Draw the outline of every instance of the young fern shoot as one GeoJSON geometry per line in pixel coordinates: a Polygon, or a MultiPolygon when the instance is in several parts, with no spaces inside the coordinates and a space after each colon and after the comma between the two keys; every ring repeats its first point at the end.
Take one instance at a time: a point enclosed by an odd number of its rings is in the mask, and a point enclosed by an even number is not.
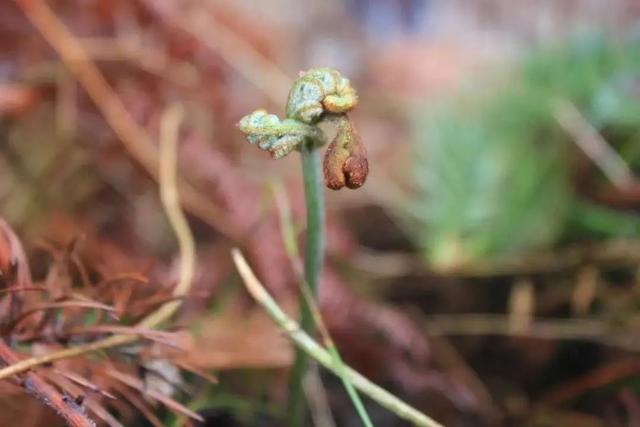
{"type": "Polygon", "coordinates": [[[338,132],[325,154],[323,172],[327,187],[337,191],[345,186],[354,189],[363,185],[368,174],[368,162],[365,149],[360,139],[354,124],[346,114],[358,104],[358,97],[349,80],[345,78],[335,69],[325,67],[312,69],[302,73],[290,91],[286,108],[286,118],[282,120],[274,114],[269,114],[265,109],[258,109],[243,117],[238,124],[249,142],[270,153],[275,160],[281,158],[296,150],[300,151],[305,147],[315,149],[325,144],[326,139],[318,124],[323,121],[331,121],[337,124],[338,132]]]}
{"type": "MultiPolygon", "coordinates": [[[[334,69],[323,67],[302,72],[290,90],[286,107],[286,118],[282,119],[259,108],[240,120],[239,127],[250,143],[257,144],[260,149],[268,151],[274,159],[279,159],[295,151],[301,152],[307,213],[307,233],[304,265],[305,281],[316,297],[324,258],[324,203],[320,177],[323,173],[326,186],[331,189],[338,190],[346,186],[353,189],[358,188],[364,184],[368,173],[368,164],[366,153],[353,123],[347,115],[358,103],[358,97],[349,80],[334,69]],[[325,153],[324,163],[320,161],[319,148],[326,143],[326,139],[318,124],[324,121],[337,123],[338,133],[325,153]]],[[[290,381],[289,426],[299,426],[304,424],[304,404],[302,384],[307,362],[305,352],[297,351],[290,381]]],[[[300,300],[300,324],[303,330],[310,332],[314,329],[312,313],[301,295],[300,300]]]]}

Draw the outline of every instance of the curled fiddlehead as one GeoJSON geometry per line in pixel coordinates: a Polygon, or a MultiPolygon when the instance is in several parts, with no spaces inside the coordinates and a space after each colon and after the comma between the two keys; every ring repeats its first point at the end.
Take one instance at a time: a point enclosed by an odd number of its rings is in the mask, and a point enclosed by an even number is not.
{"type": "Polygon", "coordinates": [[[325,139],[324,138],[322,131],[318,128],[293,119],[288,119],[280,120],[275,114],[269,114],[263,109],[258,109],[247,115],[242,118],[238,125],[241,131],[245,134],[248,141],[253,144],[257,144],[262,149],[270,152],[273,158],[278,159],[285,156],[298,147],[307,139],[321,146],[325,139]]]}
{"type": "Polygon", "coordinates": [[[329,113],[340,114],[348,112],[356,106],[358,101],[357,95],[349,80],[345,78],[335,69],[324,67],[303,72],[293,86],[289,94],[286,112],[287,117],[292,118],[308,123],[317,123],[325,112],[329,113]]]}
{"type": "Polygon", "coordinates": [[[277,159],[285,156],[305,144],[318,147],[326,142],[323,133],[317,125],[324,119],[330,119],[338,124],[338,133],[325,153],[324,166],[325,182],[328,188],[336,190],[344,187],[355,188],[362,186],[368,173],[368,163],[364,147],[353,124],[346,114],[357,105],[358,99],[355,89],[351,86],[350,81],[333,68],[322,67],[309,70],[300,74],[289,93],[286,110],[286,118],[282,120],[260,108],[243,117],[238,124],[241,131],[245,134],[248,141],[271,153],[272,157],[277,159]]]}

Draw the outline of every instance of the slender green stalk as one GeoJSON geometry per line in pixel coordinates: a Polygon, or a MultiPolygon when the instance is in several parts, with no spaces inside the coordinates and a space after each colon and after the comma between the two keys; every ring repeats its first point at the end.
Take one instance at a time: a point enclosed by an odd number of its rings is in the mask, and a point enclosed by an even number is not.
{"type": "MultiPolygon", "coordinates": [[[[309,145],[305,145],[301,151],[303,169],[305,192],[307,215],[307,222],[306,245],[304,262],[305,272],[305,279],[311,290],[317,294],[318,286],[324,260],[324,231],[325,215],[320,153],[318,149],[309,145]]],[[[310,313],[307,314],[310,320],[310,313]]]]}
{"type": "MultiPolygon", "coordinates": [[[[340,376],[345,387],[365,427],[373,427],[373,425],[363,403],[354,387],[350,382],[346,374],[345,367],[338,350],[330,335],[329,331],[324,323],[313,293],[303,278],[304,274],[297,243],[289,205],[281,185],[272,184],[272,188],[278,207],[283,243],[288,256],[294,269],[300,280],[300,288],[303,299],[308,305],[314,322],[322,338],[325,347],[333,357],[334,365],[339,367],[340,376]]],[[[309,401],[308,388],[305,384],[307,400],[309,401]]],[[[317,369],[312,373],[318,375],[317,369]]]]}
{"type": "MultiPolygon", "coordinates": [[[[324,205],[320,155],[318,150],[311,142],[301,146],[301,154],[305,191],[307,219],[306,247],[304,261],[304,272],[305,280],[315,297],[317,293],[324,257],[324,205]]],[[[307,369],[307,355],[297,348],[295,362],[293,366],[289,384],[289,398],[288,425],[292,427],[304,426],[305,404],[302,380],[307,369]]],[[[300,298],[300,324],[303,330],[311,333],[314,328],[313,318],[310,307],[304,298],[300,298]]]]}
{"type": "Polygon", "coordinates": [[[444,426],[370,381],[365,377],[350,367],[343,364],[339,364],[329,351],[321,346],[281,309],[257,278],[238,249],[232,249],[232,256],[235,264],[248,290],[252,296],[267,312],[276,323],[299,348],[327,369],[339,376],[344,375],[353,386],[385,408],[416,426],[425,427],[442,427],[444,426]]]}

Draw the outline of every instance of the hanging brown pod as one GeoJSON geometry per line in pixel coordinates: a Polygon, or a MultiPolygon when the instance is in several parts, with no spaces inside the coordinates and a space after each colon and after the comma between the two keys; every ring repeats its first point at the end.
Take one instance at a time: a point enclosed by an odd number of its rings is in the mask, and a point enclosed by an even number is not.
{"type": "Polygon", "coordinates": [[[335,137],[328,147],[325,153],[323,168],[325,183],[327,187],[334,190],[338,190],[346,186],[349,188],[354,189],[361,187],[365,182],[369,171],[366,151],[357,131],[350,119],[347,115],[341,115],[336,119],[338,130],[335,137]]]}

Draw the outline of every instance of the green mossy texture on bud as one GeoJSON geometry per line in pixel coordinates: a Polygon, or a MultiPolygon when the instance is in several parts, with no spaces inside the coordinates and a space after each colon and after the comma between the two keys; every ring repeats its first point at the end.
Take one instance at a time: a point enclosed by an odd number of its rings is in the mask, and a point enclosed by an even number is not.
{"type": "Polygon", "coordinates": [[[321,130],[292,119],[288,119],[280,120],[275,114],[269,114],[263,109],[259,109],[243,117],[238,124],[241,131],[245,134],[248,141],[253,144],[257,144],[262,149],[270,152],[273,158],[278,159],[283,157],[299,147],[307,138],[317,141],[324,140],[321,130]]]}
{"type": "Polygon", "coordinates": [[[357,105],[358,99],[355,89],[351,86],[350,81],[333,68],[322,67],[302,72],[289,93],[286,110],[287,118],[283,120],[263,109],[256,110],[242,118],[238,124],[241,131],[245,134],[248,141],[271,154],[273,158],[279,159],[298,149],[304,144],[317,147],[325,143],[325,137],[317,124],[325,119],[335,121],[338,126],[338,133],[325,153],[324,164],[324,176],[327,187],[336,190],[346,187],[351,188],[358,188],[364,184],[368,173],[368,162],[365,149],[352,122],[346,114],[357,105]]]}
{"type": "Polygon", "coordinates": [[[337,70],[327,67],[314,69],[301,73],[300,78],[296,81],[289,94],[286,112],[287,117],[313,124],[321,120],[323,113],[329,113],[340,114],[348,112],[356,106],[358,101],[357,95],[349,80],[343,77],[337,70]]]}

